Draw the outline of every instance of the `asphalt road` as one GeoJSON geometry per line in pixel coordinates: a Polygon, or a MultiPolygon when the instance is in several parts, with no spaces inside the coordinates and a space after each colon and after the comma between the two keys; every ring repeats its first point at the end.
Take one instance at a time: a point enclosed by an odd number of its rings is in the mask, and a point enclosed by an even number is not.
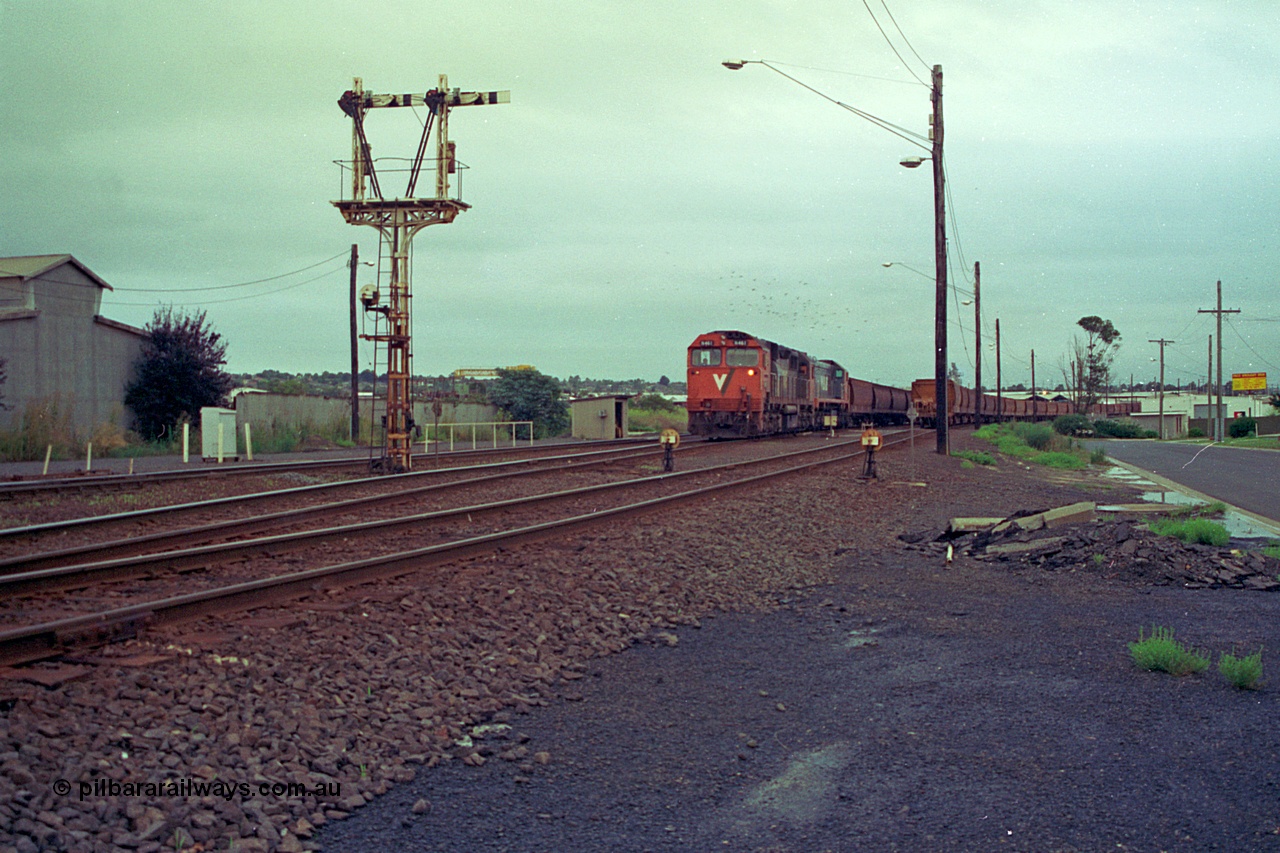
{"type": "Polygon", "coordinates": [[[1235,448],[1213,445],[1143,441],[1108,440],[1088,442],[1089,449],[1101,449],[1111,458],[1130,464],[1168,480],[1268,519],[1280,521],[1280,451],[1235,448]]]}

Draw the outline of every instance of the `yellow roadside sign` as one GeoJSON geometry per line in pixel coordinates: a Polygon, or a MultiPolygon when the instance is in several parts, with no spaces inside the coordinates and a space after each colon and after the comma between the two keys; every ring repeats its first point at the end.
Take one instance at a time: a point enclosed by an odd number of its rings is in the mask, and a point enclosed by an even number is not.
{"type": "Polygon", "coordinates": [[[1265,391],[1267,386],[1266,379],[1266,372],[1260,373],[1232,373],[1232,387],[1233,391],[1265,391]]]}

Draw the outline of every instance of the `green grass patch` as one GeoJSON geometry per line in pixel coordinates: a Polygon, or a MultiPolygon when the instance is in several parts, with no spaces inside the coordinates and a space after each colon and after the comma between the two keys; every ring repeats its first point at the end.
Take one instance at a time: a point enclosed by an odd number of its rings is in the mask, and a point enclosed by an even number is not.
{"type": "Polygon", "coordinates": [[[1089,467],[1089,461],[1087,457],[1075,452],[1054,451],[1042,453],[1030,459],[1034,463],[1057,469],[1079,470],[1089,467]]]}
{"type": "Polygon", "coordinates": [[[1147,524],[1150,530],[1159,535],[1172,537],[1188,543],[1203,544],[1219,547],[1224,546],[1229,542],[1230,535],[1224,526],[1204,518],[1194,517],[1185,519],[1172,518],[1155,520],[1147,524]]]}
{"type": "Polygon", "coordinates": [[[655,433],[667,428],[675,429],[680,432],[687,432],[688,426],[688,414],[682,407],[672,407],[668,409],[658,408],[639,408],[632,406],[628,411],[628,428],[630,432],[655,433]]]}
{"type": "Polygon", "coordinates": [[[1183,645],[1175,639],[1173,629],[1152,625],[1151,636],[1145,636],[1141,628],[1139,634],[1139,640],[1128,644],[1129,651],[1134,662],[1140,668],[1151,671],[1162,671],[1177,676],[1200,672],[1206,669],[1209,665],[1208,659],[1183,645]]]}
{"type": "Polygon", "coordinates": [[[1256,689],[1263,672],[1263,666],[1261,661],[1262,649],[1254,654],[1241,658],[1225,653],[1220,656],[1218,667],[1219,672],[1234,686],[1241,689],[1256,689]]]}
{"type": "Polygon", "coordinates": [[[994,465],[996,460],[991,454],[985,452],[963,451],[954,451],[952,455],[974,464],[987,466],[994,465]]]}
{"type": "Polygon", "coordinates": [[[1031,463],[1062,469],[1083,469],[1089,465],[1090,454],[1077,446],[1072,439],[1058,434],[1046,424],[1008,423],[1002,424],[989,424],[976,431],[975,436],[993,444],[999,453],[1015,457],[1031,463]]]}
{"type": "Polygon", "coordinates": [[[1271,540],[1271,542],[1263,548],[1262,553],[1266,556],[1277,559],[1280,559],[1280,540],[1271,540]]]}
{"type": "Polygon", "coordinates": [[[1184,506],[1174,510],[1170,513],[1170,517],[1177,518],[1202,517],[1220,517],[1225,514],[1227,508],[1225,502],[1215,501],[1209,503],[1184,506]]]}

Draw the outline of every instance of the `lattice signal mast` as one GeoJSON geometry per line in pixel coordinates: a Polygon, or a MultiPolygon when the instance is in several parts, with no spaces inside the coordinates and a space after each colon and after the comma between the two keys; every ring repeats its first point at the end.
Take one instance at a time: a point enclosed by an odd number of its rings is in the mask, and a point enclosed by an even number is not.
{"type": "Polygon", "coordinates": [[[379,467],[387,471],[405,471],[411,468],[411,444],[413,425],[411,393],[411,325],[409,265],[411,239],[421,229],[434,224],[447,224],[471,206],[450,195],[450,177],[458,170],[454,143],[448,140],[448,111],[459,106],[510,103],[510,91],[465,92],[449,87],[446,75],[440,75],[438,88],[422,94],[375,94],[364,91],[360,77],[337,103],[353,122],[351,199],[333,202],[349,224],[375,226],[391,261],[388,305],[375,309],[387,316],[386,334],[362,335],[364,339],[387,344],[387,387],[384,455],[379,467]],[[368,110],[387,107],[426,107],[429,111],[415,157],[410,162],[408,182],[404,197],[384,197],[364,127],[368,110]],[[436,132],[435,195],[421,198],[415,195],[418,179],[426,158],[433,124],[436,132]]]}

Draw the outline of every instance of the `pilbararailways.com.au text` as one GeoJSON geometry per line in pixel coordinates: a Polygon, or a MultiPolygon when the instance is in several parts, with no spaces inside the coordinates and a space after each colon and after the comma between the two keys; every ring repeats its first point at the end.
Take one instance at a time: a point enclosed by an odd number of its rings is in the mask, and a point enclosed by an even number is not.
{"type": "MultiPolygon", "coordinates": [[[[341,782],[333,781],[311,785],[294,782],[266,782],[254,783],[182,778],[156,782],[140,781],[122,781],[101,778],[93,780],[76,782],[74,786],[81,801],[89,797],[141,797],[154,798],[177,797],[219,797],[229,801],[237,797],[249,798],[255,795],[265,797],[302,798],[312,796],[330,799],[341,798],[341,782]]],[[[55,793],[65,796],[71,793],[73,784],[65,779],[57,779],[52,786],[55,793]]]]}

